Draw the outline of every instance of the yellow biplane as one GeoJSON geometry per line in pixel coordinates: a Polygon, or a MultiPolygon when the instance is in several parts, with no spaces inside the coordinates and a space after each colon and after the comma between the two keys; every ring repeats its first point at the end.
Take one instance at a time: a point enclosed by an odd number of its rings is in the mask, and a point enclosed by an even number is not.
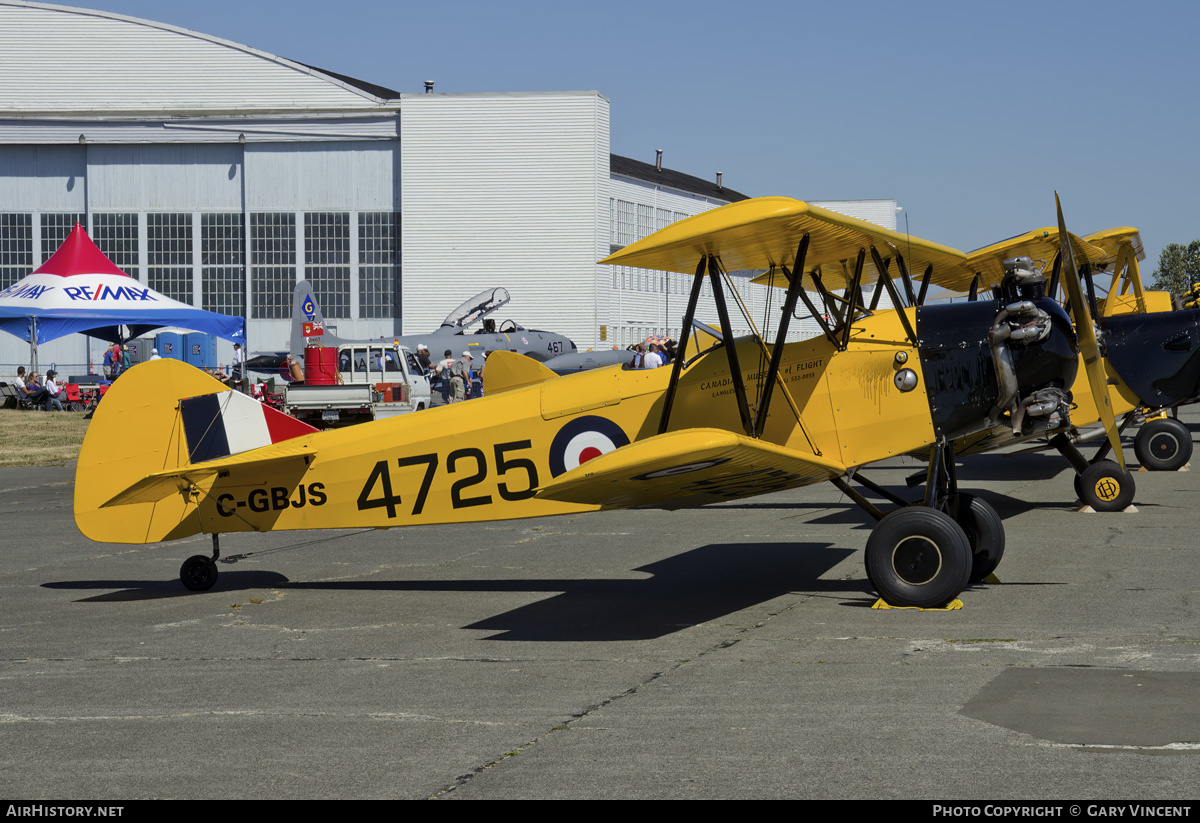
{"type": "MultiPolygon", "coordinates": [[[[1111,421],[1104,415],[1123,416],[1118,432],[1143,422],[1133,442],[1139,462],[1148,470],[1175,470],[1186,464],[1192,453],[1192,436],[1185,426],[1162,412],[1194,400],[1200,392],[1200,310],[1174,311],[1170,293],[1144,289],[1137,262],[1145,257],[1139,232],[1132,227],[1109,229],[1081,237],[1047,226],[969,253],[966,272],[938,279],[936,284],[976,296],[980,287],[993,288],[1000,283],[1006,267],[1021,257],[1041,262],[1043,275],[1050,281],[1045,293],[1056,296],[1068,256],[1077,266],[1087,293],[1082,300],[1098,323],[1103,366],[1094,375],[1081,368],[1073,388],[1072,431],[1053,436],[1045,445],[1062,453],[1076,471],[1075,486],[1082,500],[1098,510],[1119,510],[1133,501],[1134,485],[1117,448],[1118,464],[1106,459],[1113,446],[1111,435],[1090,461],[1079,452],[1078,444],[1111,431],[1111,421]],[[1108,294],[1098,299],[1095,276],[1105,272],[1112,274],[1108,294]],[[1070,255],[1064,255],[1059,238],[1065,234],[1070,238],[1070,255]],[[1097,423],[1105,424],[1088,432],[1082,428],[1097,423]]],[[[984,443],[960,450],[960,454],[980,449],[984,443]]]]}
{"type": "Polygon", "coordinates": [[[915,301],[909,268],[923,272],[922,293],[935,269],[964,265],[964,253],[786,198],[760,198],[732,204],[674,224],[600,261],[695,275],[681,328],[692,329],[703,284],[708,282],[720,322],[719,334],[681,341],[682,356],[668,367],[643,371],[617,367],[559,377],[530,359],[497,351],[487,361],[487,398],[339,430],[313,432],[173,360],[148,362],[121,376],[95,414],[78,460],[74,512],[80,531],[98,542],[148,543],[203,533],[213,534],[213,554],[190,557],[180,570],[184,586],[201,591],[214,585],[221,532],[393,526],[522,518],[632,507],[682,508],[830,481],[876,519],[864,558],[869,581],[882,598],[893,605],[941,607],[994,569],[1004,550],[1003,525],[990,505],[957,489],[953,443],[968,434],[1004,431],[1008,440],[1052,435],[1070,426],[1065,388],[1075,379],[1079,351],[1068,315],[1056,302],[1031,295],[1015,280],[1002,284],[1010,300],[877,311],[863,300],[864,286],[886,291],[901,306],[897,281],[915,301]],[[729,270],[763,269],[787,289],[773,345],[755,336],[734,339],[726,299],[729,270]],[[922,499],[884,513],[849,483],[879,489],[861,471],[868,464],[913,451],[929,457],[922,499]],[[801,302],[823,327],[817,338],[786,344],[789,325],[801,302]],[[818,311],[805,287],[819,295],[827,311],[818,311]]]}

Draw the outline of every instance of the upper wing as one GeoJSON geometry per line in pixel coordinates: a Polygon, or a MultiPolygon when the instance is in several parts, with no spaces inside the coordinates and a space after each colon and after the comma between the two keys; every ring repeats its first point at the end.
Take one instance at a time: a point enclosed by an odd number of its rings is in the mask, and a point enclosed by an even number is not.
{"type": "MultiPolygon", "coordinates": [[[[603,263],[693,274],[700,258],[710,255],[719,258],[726,271],[753,270],[794,265],[799,242],[807,234],[811,238],[804,264],[806,272],[819,267],[823,283],[832,288],[844,287],[852,278],[858,250],[874,246],[885,259],[902,253],[911,271],[919,271],[933,263],[935,270],[964,263],[967,256],[961,251],[891,231],[876,225],[786,197],[763,197],[741,201],[679,221],[603,259],[603,263]]],[[[864,265],[862,283],[872,283],[879,277],[869,256],[864,265]]],[[[771,271],[753,282],[771,283],[771,271]]],[[[780,272],[777,285],[788,285],[780,272]]]]}
{"type": "Polygon", "coordinates": [[[846,468],[835,461],[756,440],[724,430],[697,428],[655,436],[623,447],[582,464],[545,485],[536,494],[540,498],[612,508],[652,507],[682,508],[766,493],[828,480],[846,473],[846,468]]]}
{"type": "Polygon", "coordinates": [[[1119,227],[1095,232],[1085,236],[1082,240],[1101,249],[1106,256],[1106,262],[1111,262],[1115,260],[1122,245],[1126,243],[1130,244],[1138,261],[1145,260],[1145,252],[1139,230],[1133,227],[1119,227]]]}
{"type": "MultiPolygon", "coordinates": [[[[979,274],[981,287],[986,289],[999,284],[1004,276],[1003,260],[1019,256],[1026,256],[1036,260],[1052,261],[1059,251],[1059,231],[1057,227],[1047,227],[1029,231],[968,253],[966,266],[955,269],[935,270],[932,280],[934,284],[953,291],[966,292],[970,287],[975,275],[979,274]]],[[[1077,265],[1089,263],[1096,267],[1106,260],[1106,251],[1073,234],[1068,232],[1077,265]]]]}

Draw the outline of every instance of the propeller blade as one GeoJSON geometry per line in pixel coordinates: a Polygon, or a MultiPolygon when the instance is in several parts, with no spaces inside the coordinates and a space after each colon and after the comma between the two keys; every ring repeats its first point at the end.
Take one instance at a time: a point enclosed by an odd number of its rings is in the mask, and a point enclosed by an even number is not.
{"type": "Polygon", "coordinates": [[[1066,228],[1058,193],[1055,192],[1062,265],[1061,278],[1066,287],[1085,369],[1092,395],[1113,452],[1121,468],[1125,470],[1125,462],[1113,410],[1109,401],[1107,385],[1107,375],[1101,358],[1097,336],[1081,286],[1071,240],[1066,228]]]}

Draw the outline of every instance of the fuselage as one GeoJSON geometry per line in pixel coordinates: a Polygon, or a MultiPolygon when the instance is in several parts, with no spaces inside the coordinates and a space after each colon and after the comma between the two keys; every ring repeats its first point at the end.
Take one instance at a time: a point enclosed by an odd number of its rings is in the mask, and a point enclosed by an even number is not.
{"type": "MultiPolygon", "coordinates": [[[[224,476],[199,482],[198,513],[203,532],[342,527],[348,522],[377,527],[540,516],[592,510],[596,507],[539,499],[537,487],[599,455],[658,433],[671,367],[645,370],[612,367],[554,379],[500,394],[403,417],[308,436],[264,449],[312,450],[311,460],[269,482],[258,479],[262,471],[232,467],[224,476]]],[[[987,408],[996,401],[996,381],[984,325],[996,314],[996,305],[966,304],[909,312],[921,338],[936,341],[928,351],[911,345],[894,310],[858,319],[843,351],[824,336],[786,345],[780,368],[779,383],[763,433],[763,440],[801,452],[824,456],[850,468],[929,447],[936,439],[998,426],[987,421],[987,408]],[[905,369],[913,373],[907,383],[896,376],[905,369]]],[[[744,434],[726,352],[719,346],[698,357],[681,375],[668,429],[719,428],[744,434]]],[[[1031,354],[1018,367],[1024,381],[1043,380],[1066,385],[1074,376],[1073,339],[1057,330],[1052,353],[1031,354]]],[[[765,378],[770,353],[754,339],[736,341],[750,408],[754,408],[765,378]]],[[[728,497],[746,496],[802,483],[764,475],[729,492],[728,497]]]]}

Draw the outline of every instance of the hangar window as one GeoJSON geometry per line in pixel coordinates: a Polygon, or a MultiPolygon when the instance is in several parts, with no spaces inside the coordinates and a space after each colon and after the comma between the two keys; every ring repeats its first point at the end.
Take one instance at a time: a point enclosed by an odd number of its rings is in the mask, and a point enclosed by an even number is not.
{"type": "Polygon", "coordinates": [[[359,292],[360,316],[364,318],[393,318],[398,316],[397,298],[400,273],[400,214],[392,212],[363,212],[358,215],[359,233],[359,292]]]}
{"type": "Polygon", "coordinates": [[[203,310],[244,317],[245,306],[244,247],[244,234],[242,216],[236,213],[210,213],[201,215],[201,242],[202,306],[203,310]]]}
{"type": "Polygon", "coordinates": [[[321,305],[325,318],[351,318],[350,291],[350,278],[351,266],[349,212],[314,212],[305,214],[305,277],[312,285],[314,294],[321,305]]]}
{"type": "Polygon", "coordinates": [[[621,247],[631,244],[637,239],[636,230],[636,208],[634,203],[616,199],[615,205],[616,209],[615,230],[615,235],[612,239],[612,244],[621,247]]]}
{"type": "Polygon", "coordinates": [[[78,223],[86,228],[86,215],[82,213],[41,213],[41,257],[42,261],[48,260],[66,240],[74,226],[78,223]]]}
{"type": "Polygon", "coordinates": [[[654,207],[647,205],[638,204],[637,209],[637,217],[638,221],[637,230],[637,239],[644,238],[655,231],[654,222],[654,207]]]}
{"type": "Polygon", "coordinates": [[[120,269],[135,279],[142,280],[138,259],[139,247],[138,214],[134,213],[95,213],[93,217],[92,239],[105,255],[120,269]]]}
{"type": "Polygon", "coordinates": [[[33,268],[33,238],[32,215],[28,213],[0,213],[0,289],[7,288],[30,273],[33,268]]]}
{"type": "Polygon", "coordinates": [[[252,317],[256,319],[288,319],[291,311],[291,297],[296,281],[296,228],[295,213],[251,213],[250,219],[252,317]]]}
{"type": "Polygon", "coordinates": [[[147,243],[148,285],[170,298],[190,305],[194,304],[193,272],[192,217],[191,213],[148,213],[147,218],[147,243]]]}

